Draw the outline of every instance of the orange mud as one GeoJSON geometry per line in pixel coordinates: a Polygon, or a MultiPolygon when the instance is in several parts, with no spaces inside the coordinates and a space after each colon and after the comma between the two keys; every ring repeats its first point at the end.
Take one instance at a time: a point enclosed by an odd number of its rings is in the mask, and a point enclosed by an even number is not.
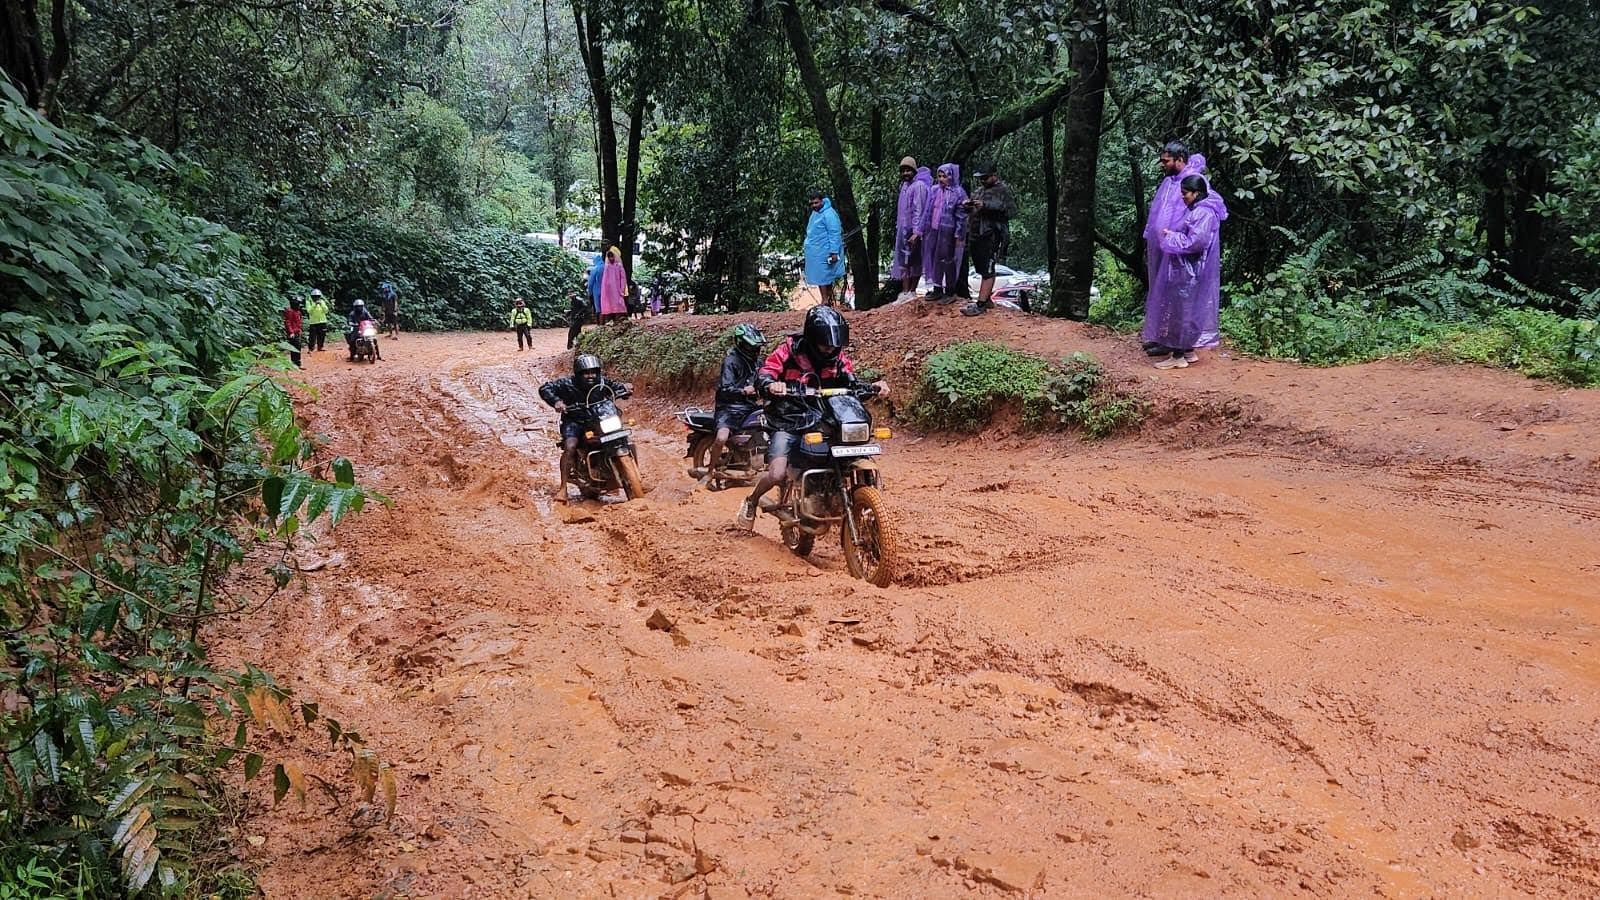
{"type": "Polygon", "coordinates": [[[272,809],[268,778],[252,783],[243,849],[270,897],[605,897],[1324,896],[1600,895],[1600,392],[1567,391],[1489,370],[1389,363],[1325,370],[1215,357],[1185,371],[1153,372],[1126,339],[1009,313],[969,322],[947,310],[896,309],[852,316],[863,357],[900,373],[931,347],[976,333],[1052,354],[1088,349],[1157,406],[1142,434],[1099,444],[1001,431],[964,440],[902,434],[887,445],[888,497],[909,546],[902,583],[883,591],[849,579],[834,535],[806,562],[784,551],[767,516],[750,535],[729,528],[739,492],[705,493],[688,479],[671,397],[632,401],[648,498],[630,503],[555,505],[554,415],[535,398],[538,381],[566,364],[557,331],[520,355],[510,334],[403,335],[372,368],[308,352],[306,418],[395,506],[367,511],[298,553],[305,574],[255,617],[220,634],[224,657],[257,663],[363,735],[400,773],[399,811],[390,823],[355,801],[338,761],[310,736],[282,749],[341,790],[272,809]],[[676,635],[644,625],[657,608],[677,624],[676,635]]]}

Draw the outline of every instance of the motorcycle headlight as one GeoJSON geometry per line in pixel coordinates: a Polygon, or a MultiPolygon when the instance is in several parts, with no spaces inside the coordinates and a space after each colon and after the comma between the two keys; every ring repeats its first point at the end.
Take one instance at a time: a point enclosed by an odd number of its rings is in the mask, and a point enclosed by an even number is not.
{"type": "Polygon", "coordinates": [[[623,424],[619,415],[608,415],[600,418],[598,423],[601,434],[622,430],[623,424]]]}
{"type": "Polygon", "coordinates": [[[848,423],[841,425],[840,437],[842,443],[864,443],[869,439],[871,430],[868,423],[848,423]]]}

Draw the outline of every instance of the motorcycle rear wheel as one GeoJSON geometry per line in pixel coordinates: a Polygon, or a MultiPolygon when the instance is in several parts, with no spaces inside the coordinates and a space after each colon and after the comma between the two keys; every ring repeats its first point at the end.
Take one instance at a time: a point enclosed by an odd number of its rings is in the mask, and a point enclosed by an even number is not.
{"type": "Polygon", "coordinates": [[[780,525],[780,534],[784,544],[791,552],[800,557],[808,557],[813,550],[815,541],[815,534],[802,530],[798,525],[780,525]]]}
{"type": "Polygon", "coordinates": [[[625,494],[629,500],[641,498],[645,491],[634,457],[629,455],[618,457],[613,463],[625,494]]]}
{"type": "Polygon", "coordinates": [[[847,523],[841,526],[841,543],[848,569],[852,575],[879,587],[886,587],[893,582],[899,554],[899,537],[881,493],[877,487],[863,486],[853,490],[850,500],[855,524],[856,540],[852,541],[851,530],[847,523]]]}

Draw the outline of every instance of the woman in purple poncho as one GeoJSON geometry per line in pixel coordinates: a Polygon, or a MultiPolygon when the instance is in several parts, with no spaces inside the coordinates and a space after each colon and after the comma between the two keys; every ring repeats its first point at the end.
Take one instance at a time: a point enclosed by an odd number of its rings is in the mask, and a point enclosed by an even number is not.
{"type": "Polygon", "coordinates": [[[891,269],[891,278],[901,281],[902,293],[914,292],[923,273],[921,245],[929,208],[929,196],[933,186],[933,179],[928,167],[917,167],[914,158],[907,156],[900,163],[901,186],[898,197],[894,252],[891,269]]]}
{"type": "Polygon", "coordinates": [[[1158,318],[1150,322],[1151,339],[1170,351],[1170,355],[1155,363],[1157,369],[1183,368],[1198,360],[1193,351],[1205,336],[1208,309],[1215,309],[1217,279],[1208,276],[1219,273],[1218,217],[1215,208],[1204,202],[1209,192],[1204,177],[1191,174],[1182,179],[1180,186],[1186,213],[1174,227],[1161,229],[1159,247],[1162,254],[1160,276],[1168,291],[1168,302],[1163,305],[1158,318]]]}
{"type": "Polygon", "coordinates": [[[947,162],[938,168],[935,185],[929,194],[929,220],[923,243],[923,271],[932,288],[925,299],[945,303],[952,302],[959,262],[966,238],[968,194],[961,186],[959,165],[947,162]]]}

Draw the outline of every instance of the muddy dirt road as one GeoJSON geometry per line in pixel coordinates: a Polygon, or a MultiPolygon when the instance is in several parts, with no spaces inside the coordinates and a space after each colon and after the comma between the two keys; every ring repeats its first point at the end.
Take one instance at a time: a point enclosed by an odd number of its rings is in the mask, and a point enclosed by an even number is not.
{"type": "MultiPolygon", "coordinates": [[[[807,563],[784,552],[769,517],[750,535],[729,528],[739,497],[693,489],[666,401],[635,402],[648,496],[640,503],[552,505],[554,416],[535,397],[539,377],[564,365],[557,333],[526,354],[505,335],[403,336],[375,368],[309,352],[307,417],[395,506],[365,513],[300,554],[309,573],[224,643],[229,656],[257,662],[363,733],[401,772],[398,816],[382,824],[347,800],[271,809],[267,786],[250,786],[264,812],[246,825],[269,897],[1236,896],[1600,895],[1600,474],[1593,462],[1600,402],[1492,373],[1395,367],[1331,372],[1317,408],[1297,409],[1293,367],[1217,360],[1206,397],[1260,395],[1260,414],[1191,421],[1101,445],[1010,437],[894,439],[884,465],[911,561],[901,585],[883,591],[849,579],[833,538],[807,563]],[[1531,434],[1499,425],[1542,403],[1565,406],[1531,434]],[[1382,454],[1362,411],[1382,417],[1405,450],[1382,454]],[[1432,417],[1433,444],[1419,448],[1404,428],[1432,417]],[[676,636],[644,625],[657,608],[678,624],[676,636]]],[[[924,324],[863,315],[856,339],[899,348],[924,324]]],[[[287,749],[338,784],[346,780],[313,740],[287,749]]]]}

